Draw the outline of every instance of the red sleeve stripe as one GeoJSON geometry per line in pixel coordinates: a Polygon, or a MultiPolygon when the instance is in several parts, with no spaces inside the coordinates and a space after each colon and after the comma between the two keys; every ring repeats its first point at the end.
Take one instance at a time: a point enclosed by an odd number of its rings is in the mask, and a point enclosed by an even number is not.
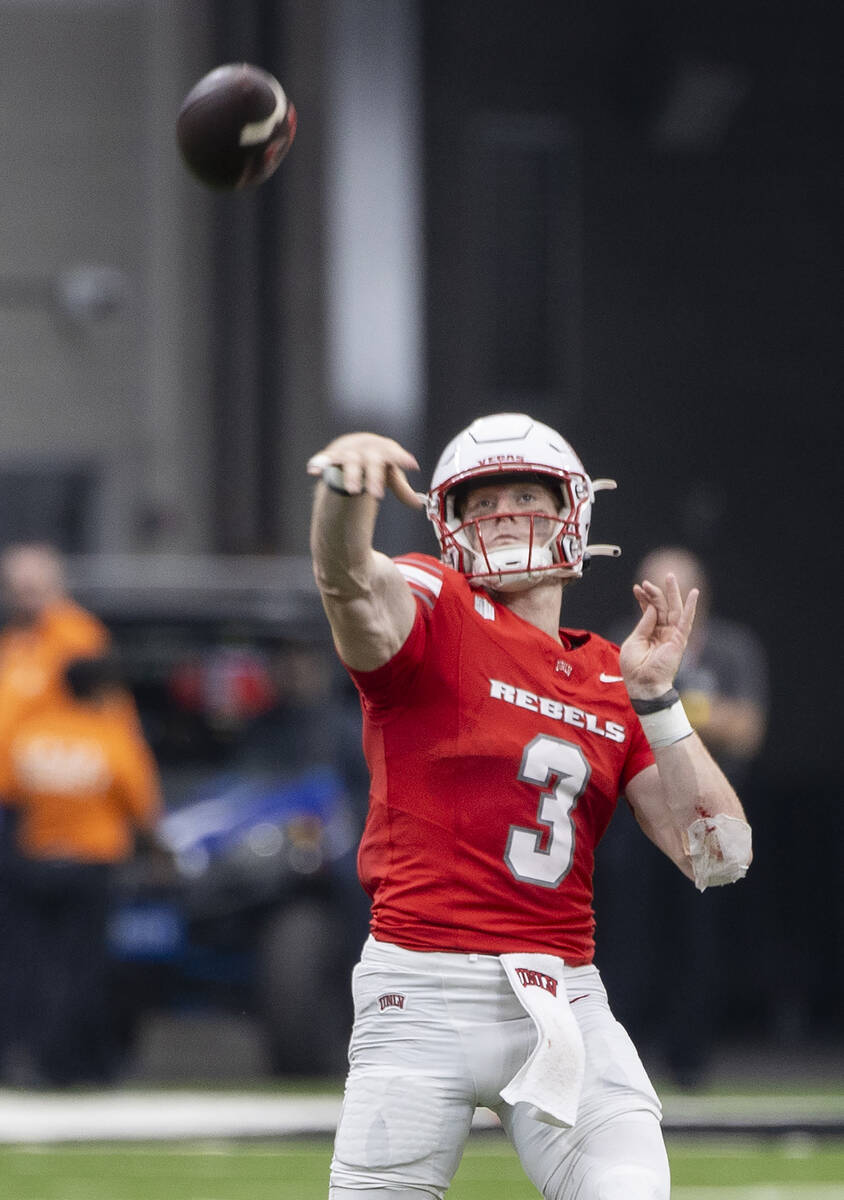
{"type": "Polygon", "coordinates": [[[399,560],[395,563],[408,583],[426,591],[435,598],[439,596],[442,586],[442,578],[427,568],[399,560]]]}

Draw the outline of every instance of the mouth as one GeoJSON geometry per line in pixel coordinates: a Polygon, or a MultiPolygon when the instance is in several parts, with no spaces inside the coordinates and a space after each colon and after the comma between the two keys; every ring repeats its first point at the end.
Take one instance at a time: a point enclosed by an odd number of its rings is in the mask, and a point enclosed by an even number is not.
{"type": "Polygon", "coordinates": [[[503,548],[510,546],[523,546],[527,543],[525,538],[512,535],[503,534],[489,538],[485,538],[485,545],[487,550],[491,550],[503,548]]]}

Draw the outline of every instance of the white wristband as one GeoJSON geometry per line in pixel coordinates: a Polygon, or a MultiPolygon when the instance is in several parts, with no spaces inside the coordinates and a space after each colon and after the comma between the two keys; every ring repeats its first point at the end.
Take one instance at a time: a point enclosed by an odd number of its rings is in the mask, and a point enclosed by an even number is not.
{"type": "Polygon", "coordinates": [[[682,701],[678,700],[667,708],[648,714],[640,715],[639,719],[644,733],[652,749],[664,748],[689,736],[694,732],[685,712],[682,701]]]}

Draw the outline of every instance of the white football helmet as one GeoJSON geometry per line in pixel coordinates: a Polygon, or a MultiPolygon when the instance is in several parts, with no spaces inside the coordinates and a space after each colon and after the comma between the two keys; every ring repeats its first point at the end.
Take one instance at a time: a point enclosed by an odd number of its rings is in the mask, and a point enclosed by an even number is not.
{"type": "Polygon", "coordinates": [[[587,546],[592,504],[596,490],[616,488],[614,480],[591,480],[573,449],[556,431],[522,413],[501,413],[477,419],[448,444],[436,465],[427,498],[427,514],[435,529],[444,562],[466,575],[472,586],[499,591],[521,590],[549,577],[578,578],[590,554],[620,555],[620,548],[613,546],[587,546]],[[498,478],[522,474],[537,476],[561,496],[557,518],[545,514],[499,513],[463,520],[460,511],[461,485],[470,481],[494,483],[498,478]],[[494,548],[485,545],[484,529],[504,516],[528,518],[531,523],[527,541],[494,548]]]}

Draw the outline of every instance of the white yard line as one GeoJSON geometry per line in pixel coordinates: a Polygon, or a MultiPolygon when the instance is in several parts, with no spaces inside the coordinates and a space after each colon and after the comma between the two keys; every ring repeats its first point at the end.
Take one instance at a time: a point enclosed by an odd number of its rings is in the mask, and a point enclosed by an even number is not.
{"type": "Polygon", "coordinates": [[[779,1119],[825,1116],[844,1120],[844,1096],[841,1092],[796,1094],[771,1092],[713,1095],[670,1095],[663,1098],[665,1115],[675,1121],[711,1118],[721,1120],[727,1118],[742,1119],[746,1117],[779,1119]]]}
{"type": "MultiPolygon", "coordinates": [[[[204,1139],[235,1137],[263,1137],[334,1133],[340,1109],[340,1094],[304,1095],[197,1090],[136,1091],[126,1090],[97,1093],[47,1093],[0,1090],[0,1144],[78,1141],[122,1141],[204,1139]]],[[[844,1103],[840,1095],[819,1095],[670,1097],[665,1104],[666,1130],[674,1134],[696,1125],[757,1126],[760,1132],[786,1128],[795,1121],[844,1124],[844,1103]]],[[[497,1117],[482,1108],[476,1112],[474,1128],[498,1128],[497,1117]]]]}
{"type": "MultiPolygon", "coordinates": [[[[342,1101],[340,1095],[306,1096],[194,1091],[125,1092],[61,1095],[0,1091],[0,1144],[78,1141],[128,1141],[285,1136],[334,1133],[342,1101]]],[[[480,1128],[498,1127],[497,1117],[485,1110],[479,1110],[474,1125],[480,1128]]]]}
{"type": "Polygon", "coordinates": [[[730,1200],[840,1200],[842,1193],[842,1183],[803,1183],[769,1184],[710,1186],[671,1186],[672,1200],[724,1200],[728,1195],[730,1200]]]}
{"type": "Polygon", "coordinates": [[[189,1092],[142,1093],[120,1092],[112,1094],[77,1094],[67,1096],[0,1093],[0,1141],[5,1143],[52,1142],[79,1140],[149,1140],[321,1133],[335,1127],[340,1106],[340,1097],[282,1097],[270,1095],[189,1092]]]}

